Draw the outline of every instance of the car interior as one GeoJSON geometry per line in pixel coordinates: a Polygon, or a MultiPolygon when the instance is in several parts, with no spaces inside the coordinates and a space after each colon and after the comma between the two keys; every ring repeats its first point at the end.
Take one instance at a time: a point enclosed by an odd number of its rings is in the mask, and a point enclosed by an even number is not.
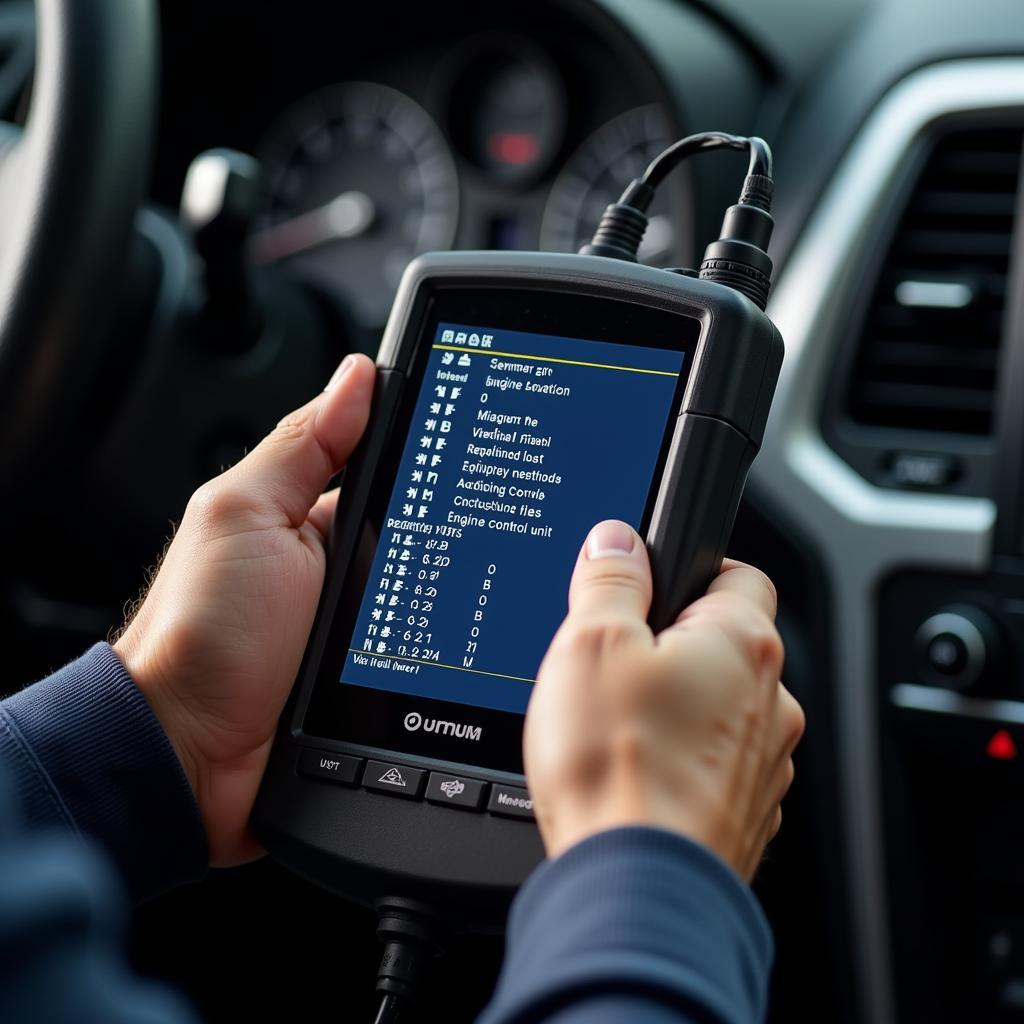
{"type": "MultiPolygon", "coordinates": [[[[0,625],[8,658],[1,689],[11,693],[109,636],[149,577],[194,488],[241,457],[283,414],[320,390],[344,352],[375,352],[403,269],[420,252],[453,249],[577,251],[627,183],[672,140],[706,129],[765,137],[775,153],[774,282],[767,309],[787,349],[765,442],[752,470],[729,552],[764,569],[777,583],[787,682],[808,716],[782,828],[754,882],[777,939],[770,1020],[872,1024],[1024,1021],[1024,216],[1024,8],[1015,0],[536,0],[355,5],[259,0],[0,0],[0,550],[0,625]],[[207,186],[211,159],[229,170],[216,189],[207,186]]],[[[129,932],[134,967],[183,990],[204,1021],[370,1019],[379,949],[373,915],[262,859],[138,907],[129,932]]],[[[639,259],[658,267],[695,267],[735,197],[745,158],[721,152],[681,166],[656,200],[639,259]]],[[[501,962],[502,936],[459,936],[426,982],[424,1019],[471,1022],[488,1000],[501,962]]]]}

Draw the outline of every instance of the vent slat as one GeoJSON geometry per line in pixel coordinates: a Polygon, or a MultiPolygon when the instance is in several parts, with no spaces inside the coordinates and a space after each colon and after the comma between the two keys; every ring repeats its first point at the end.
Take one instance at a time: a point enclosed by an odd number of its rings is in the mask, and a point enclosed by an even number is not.
{"type": "Polygon", "coordinates": [[[988,232],[941,230],[908,230],[903,233],[900,239],[900,251],[904,253],[948,256],[955,259],[965,256],[994,256],[1003,259],[1009,256],[1011,241],[1010,235],[1005,232],[988,232]]]}
{"type": "MultiPolygon", "coordinates": [[[[867,348],[867,360],[874,367],[912,367],[917,370],[933,368],[935,363],[936,347],[924,342],[875,342],[867,348]]],[[[997,368],[998,350],[988,347],[968,348],[948,346],[942,354],[944,368],[955,370],[980,370],[992,372],[997,368]]]]}
{"type": "Polygon", "coordinates": [[[855,422],[890,428],[973,435],[990,434],[1024,134],[1024,126],[955,131],[937,140],[920,173],[880,267],[874,293],[861,334],[848,391],[847,411],[855,422]]]}
{"type": "Polygon", "coordinates": [[[945,216],[983,216],[1012,217],[1014,212],[1015,198],[1015,191],[982,193],[974,192],[936,190],[915,196],[912,205],[913,211],[930,217],[945,216]]]}
{"type": "Polygon", "coordinates": [[[1015,179],[1019,171],[1020,152],[1018,147],[1008,144],[1006,148],[992,151],[967,147],[959,152],[951,147],[945,149],[948,138],[939,143],[932,158],[934,162],[933,173],[972,177],[1001,178],[1015,179]]]}
{"type": "Polygon", "coordinates": [[[888,339],[915,342],[924,337],[923,345],[944,345],[955,348],[997,344],[1002,321],[1003,308],[990,308],[990,303],[973,305],[965,316],[961,311],[938,310],[934,311],[908,307],[895,303],[879,306],[875,315],[876,332],[874,337],[865,343],[888,339]]]}
{"type": "Polygon", "coordinates": [[[910,383],[879,383],[867,382],[865,389],[865,398],[869,403],[887,406],[898,404],[920,409],[947,411],[951,413],[963,412],[980,413],[988,411],[989,395],[982,389],[947,387],[910,383]]]}
{"type": "MultiPolygon", "coordinates": [[[[956,267],[947,266],[941,275],[930,275],[931,279],[940,280],[968,280],[974,283],[983,297],[991,300],[1000,314],[1006,291],[1006,274],[993,269],[976,264],[960,263],[956,267]]],[[[921,268],[893,260],[882,277],[881,284],[893,290],[901,281],[912,280],[919,276],[921,268]]]]}

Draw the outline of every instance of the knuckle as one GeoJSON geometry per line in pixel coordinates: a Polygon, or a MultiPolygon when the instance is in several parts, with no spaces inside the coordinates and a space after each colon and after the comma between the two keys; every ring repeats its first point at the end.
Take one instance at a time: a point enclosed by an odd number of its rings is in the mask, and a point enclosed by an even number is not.
{"type": "Polygon", "coordinates": [[[781,675],[785,655],[783,642],[771,617],[765,612],[727,594],[709,595],[708,603],[702,610],[702,623],[714,628],[722,635],[742,659],[746,670],[751,670],[759,674],[763,672],[772,677],[770,681],[777,681],[781,675]],[[711,597],[720,599],[712,602],[711,597]]]}
{"type": "Polygon", "coordinates": [[[789,691],[783,687],[785,707],[785,716],[787,727],[787,736],[791,750],[799,743],[805,731],[806,725],[806,716],[802,707],[789,691]]]}
{"type": "Polygon", "coordinates": [[[216,518],[222,502],[220,495],[222,485],[219,480],[215,479],[206,482],[196,489],[189,500],[186,512],[186,517],[204,523],[216,518]]]}
{"type": "Polygon", "coordinates": [[[222,477],[203,483],[193,494],[188,505],[186,516],[201,526],[216,527],[232,520],[247,510],[247,500],[238,490],[222,477]]]}
{"type": "Polygon", "coordinates": [[[795,751],[799,745],[804,734],[806,722],[802,711],[793,717],[791,722],[789,734],[787,738],[787,749],[791,752],[795,751]]]}
{"type": "Polygon", "coordinates": [[[780,674],[785,655],[783,642],[779,633],[771,623],[766,621],[766,630],[756,639],[756,653],[760,663],[773,670],[776,679],[780,674]]]}
{"type": "Polygon", "coordinates": [[[748,654],[753,665],[758,669],[764,669],[777,679],[781,673],[784,656],[784,646],[780,635],[770,617],[763,613],[755,613],[744,616],[744,632],[748,654]]]}

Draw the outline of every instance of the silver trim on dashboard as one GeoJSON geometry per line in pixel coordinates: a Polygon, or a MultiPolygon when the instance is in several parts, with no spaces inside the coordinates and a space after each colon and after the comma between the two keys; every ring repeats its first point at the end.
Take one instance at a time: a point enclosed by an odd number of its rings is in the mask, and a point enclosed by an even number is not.
{"type": "Polygon", "coordinates": [[[989,564],[995,509],[990,499],[884,490],[867,482],[825,444],[820,427],[820,409],[843,335],[844,318],[863,263],[876,255],[867,249],[870,228],[881,215],[910,148],[931,123],[955,113],[1024,107],[1024,58],[953,60],[925,68],[900,81],[878,104],[855,139],[782,272],[768,310],[786,340],[787,354],[762,452],[752,468],[752,488],[782,510],[816,548],[829,573],[835,643],[834,683],[839,731],[839,764],[849,909],[852,916],[854,982],[862,995],[861,1018],[871,1024],[893,1024],[895,1019],[881,815],[875,710],[875,594],[882,578],[903,566],[982,572],[989,564]]]}
{"type": "Polygon", "coordinates": [[[1024,702],[1000,699],[973,698],[949,690],[918,684],[902,683],[893,687],[890,694],[890,700],[893,705],[902,708],[961,717],[966,717],[989,722],[1018,725],[1024,723],[1024,702]]]}

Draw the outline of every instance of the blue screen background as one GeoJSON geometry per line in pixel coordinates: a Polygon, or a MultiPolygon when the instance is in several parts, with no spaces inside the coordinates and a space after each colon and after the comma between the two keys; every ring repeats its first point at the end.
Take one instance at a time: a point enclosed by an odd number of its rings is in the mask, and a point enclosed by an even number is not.
{"type": "Polygon", "coordinates": [[[345,683],[524,714],[541,659],[566,611],[568,582],[581,545],[594,522],[613,517],[640,526],[683,361],[682,352],[456,324],[438,325],[380,539],[341,674],[345,683]],[[540,493],[516,495],[510,488],[540,493]]]}

